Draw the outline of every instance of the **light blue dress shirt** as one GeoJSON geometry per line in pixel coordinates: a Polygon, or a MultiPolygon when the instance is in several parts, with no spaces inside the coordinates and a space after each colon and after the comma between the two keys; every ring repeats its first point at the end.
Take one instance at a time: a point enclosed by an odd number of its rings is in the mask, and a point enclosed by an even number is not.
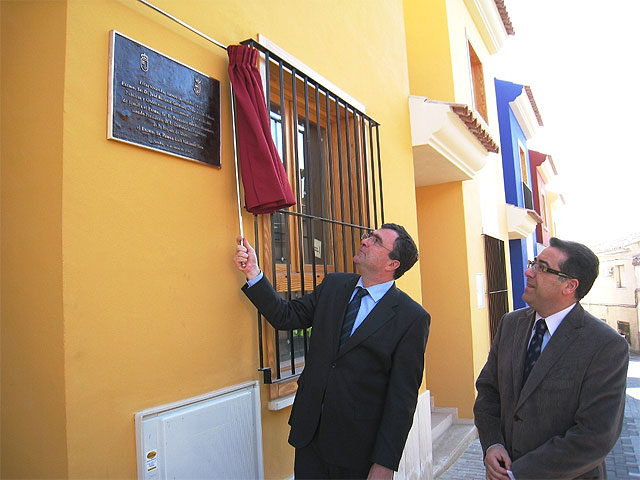
{"type": "MultiPolygon", "coordinates": [[[[394,280],[371,286],[366,288],[369,294],[365,296],[361,299],[361,303],[351,334],[362,324],[367,315],[371,312],[378,302],[388,291],[394,285],[394,280]]],[[[255,277],[251,280],[247,280],[248,287],[251,287],[260,281],[264,275],[262,271],[255,277]]],[[[364,288],[361,277],[360,278],[351,296],[349,302],[354,297],[357,287],[361,287],[364,288]]]]}
{"type": "MultiPolygon", "coordinates": [[[[351,334],[352,336],[355,331],[363,322],[369,313],[371,312],[378,302],[388,291],[394,285],[394,280],[392,280],[387,282],[371,286],[366,288],[369,294],[361,298],[361,304],[352,329],[351,334]]],[[[362,283],[362,279],[360,278],[351,296],[349,302],[353,298],[358,287],[365,288],[362,283]]]]}
{"type": "Polygon", "coordinates": [[[262,271],[260,271],[260,272],[257,276],[250,280],[247,279],[247,284],[250,288],[251,287],[257,283],[262,279],[264,275],[262,271]]]}

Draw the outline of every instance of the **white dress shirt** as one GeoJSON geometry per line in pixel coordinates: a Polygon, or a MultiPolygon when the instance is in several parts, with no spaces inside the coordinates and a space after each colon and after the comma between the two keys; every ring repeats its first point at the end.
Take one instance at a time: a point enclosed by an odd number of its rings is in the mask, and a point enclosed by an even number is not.
{"type": "Polygon", "coordinates": [[[531,331],[529,342],[530,343],[532,338],[535,331],[535,325],[539,318],[544,318],[547,326],[547,330],[544,335],[542,344],[541,351],[543,351],[550,339],[566,316],[574,307],[577,303],[573,303],[573,304],[566,308],[545,318],[536,312],[535,320],[534,325],[531,331]]]}

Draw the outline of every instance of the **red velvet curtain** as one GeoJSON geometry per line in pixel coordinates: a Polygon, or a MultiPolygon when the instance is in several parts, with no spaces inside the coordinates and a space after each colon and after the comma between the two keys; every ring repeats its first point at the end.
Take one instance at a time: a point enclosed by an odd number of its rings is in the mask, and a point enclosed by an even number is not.
{"type": "Polygon", "coordinates": [[[241,168],[245,199],[245,209],[254,214],[268,214],[295,204],[295,198],[271,135],[269,117],[265,103],[261,79],[257,66],[258,50],[242,45],[232,45],[227,48],[229,59],[228,71],[235,98],[236,114],[236,137],[237,153],[241,168]]]}

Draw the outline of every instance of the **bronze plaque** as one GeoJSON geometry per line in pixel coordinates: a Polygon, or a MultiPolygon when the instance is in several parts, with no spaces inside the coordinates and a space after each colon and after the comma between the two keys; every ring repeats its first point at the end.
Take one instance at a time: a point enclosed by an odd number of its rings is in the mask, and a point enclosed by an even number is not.
{"type": "Polygon", "coordinates": [[[109,98],[108,138],[137,145],[213,166],[220,167],[221,144],[220,117],[220,82],[168,57],[117,32],[112,30],[110,47],[109,98]]]}

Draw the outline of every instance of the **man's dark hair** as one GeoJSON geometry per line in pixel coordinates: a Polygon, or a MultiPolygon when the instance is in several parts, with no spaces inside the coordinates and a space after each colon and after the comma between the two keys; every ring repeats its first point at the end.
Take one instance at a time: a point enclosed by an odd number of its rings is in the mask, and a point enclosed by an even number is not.
{"type": "Polygon", "coordinates": [[[389,258],[400,261],[400,265],[394,272],[394,279],[398,279],[415,264],[418,259],[418,250],[416,245],[412,238],[403,226],[392,223],[385,223],[380,228],[394,230],[398,235],[394,243],[393,249],[389,254],[389,258]]]}
{"type": "Polygon", "coordinates": [[[566,241],[553,237],[550,241],[550,246],[556,248],[566,254],[567,258],[564,262],[559,265],[559,269],[564,273],[579,280],[579,285],[575,292],[575,296],[576,300],[580,300],[589,292],[599,273],[599,260],[595,253],[586,246],[576,242],[566,241]]]}

